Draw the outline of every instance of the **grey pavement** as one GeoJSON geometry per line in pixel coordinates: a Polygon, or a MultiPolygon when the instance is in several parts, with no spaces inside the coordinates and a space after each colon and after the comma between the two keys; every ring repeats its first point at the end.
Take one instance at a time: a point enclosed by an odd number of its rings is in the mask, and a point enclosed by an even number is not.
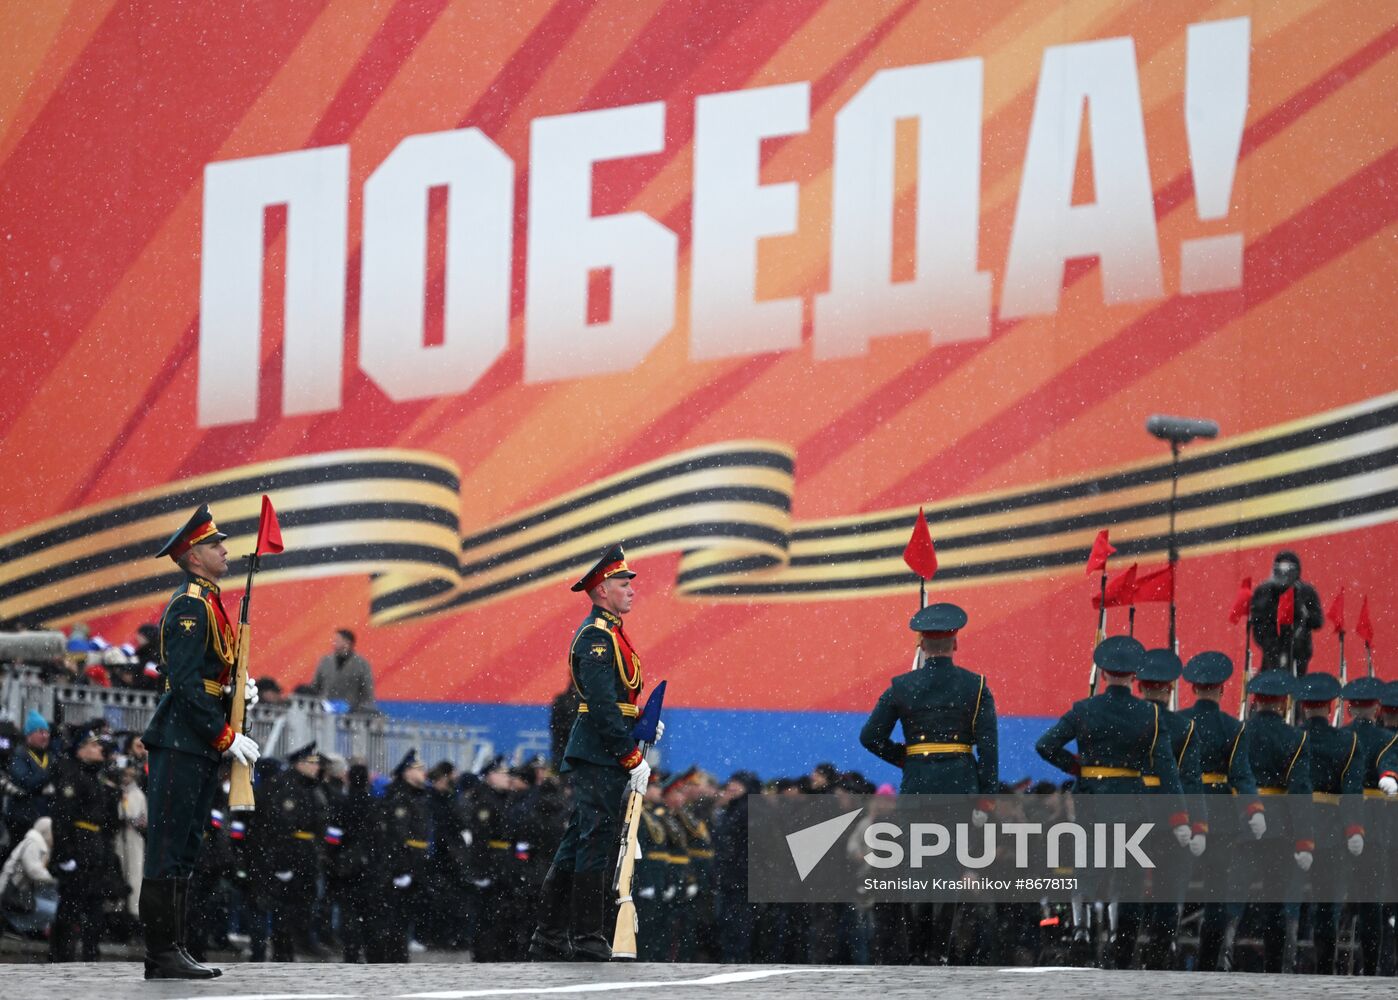
{"type": "Polygon", "coordinates": [[[137,962],[62,965],[0,965],[0,996],[8,1000],[45,997],[115,1000],[138,998],[218,1000],[395,1000],[399,998],[538,997],[581,995],[619,998],[672,996],[686,1000],[736,1000],[740,998],[832,997],[985,998],[1032,1000],[1065,997],[1147,997],[1151,999],[1224,997],[1331,998],[1394,997],[1394,980],[1333,977],[1102,971],[1081,969],[667,965],[651,964],[418,964],[403,966],[364,966],[303,963],[225,965],[225,976],[209,982],[145,982],[137,962]]]}

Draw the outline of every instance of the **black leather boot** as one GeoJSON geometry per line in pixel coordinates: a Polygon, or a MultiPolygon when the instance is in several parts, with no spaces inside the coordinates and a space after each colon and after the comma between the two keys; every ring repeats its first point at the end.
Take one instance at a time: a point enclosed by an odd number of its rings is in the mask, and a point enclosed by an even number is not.
{"type": "Polygon", "coordinates": [[[178,946],[180,920],[176,908],[176,879],[145,879],[142,884],[139,907],[145,940],[145,979],[212,979],[211,971],[194,963],[185,956],[178,946]]]}
{"type": "Polygon", "coordinates": [[[573,960],[572,949],[569,937],[569,924],[574,877],[574,873],[551,865],[542,887],[538,922],[530,942],[528,954],[531,961],[552,962],[573,960]]]}
{"type": "Polygon", "coordinates": [[[606,894],[610,881],[606,873],[590,872],[576,872],[573,876],[569,929],[573,961],[611,961],[610,936],[604,927],[606,908],[606,894]]]}
{"type": "Polygon", "coordinates": [[[193,957],[187,946],[188,924],[188,905],[190,885],[190,879],[175,879],[175,910],[177,925],[176,946],[187,962],[199,969],[205,970],[208,974],[207,978],[215,978],[222,975],[221,969],[208,966],[193,957]]]}

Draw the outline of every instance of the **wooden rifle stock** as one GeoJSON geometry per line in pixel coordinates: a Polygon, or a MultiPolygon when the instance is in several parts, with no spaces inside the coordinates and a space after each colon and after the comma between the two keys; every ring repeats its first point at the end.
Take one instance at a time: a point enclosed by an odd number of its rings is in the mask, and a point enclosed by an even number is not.
{"type": "Polygon", "coordinates": [[[617,865],[612,885],[617,894],[617,917],[611,949],[613,960],[634,960],[637,956],[637,940],[639,924],[632,893],[635,860],[638,850],[638,827],[644,800],[641,794],[628,789],[626,808],[623,820],[617,865]]]}
{"type": "MultiPolygon", "coordinates": [[[[235,671],[233,677],[233,693],[229,724],[235,733],[244,734],[246,722],[246,709],[245,694],[248,677],[248,662],[250,650],[250,625],[245,621],[240,621],[235,671]]],[[[254,811],[255,805],[250,768],[235,758],[232,762],[230,775],[229,808],[236,811],[254,811]]]]}

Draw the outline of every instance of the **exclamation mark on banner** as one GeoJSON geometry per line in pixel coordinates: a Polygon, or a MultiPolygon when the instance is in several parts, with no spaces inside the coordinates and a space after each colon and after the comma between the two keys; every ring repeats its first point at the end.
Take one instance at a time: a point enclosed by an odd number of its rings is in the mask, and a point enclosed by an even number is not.
{"type": "MultiPolygon", "coordinates": [[[[1188,25],[1185,99],[1186,127],[1198,216],[1204,222],[1228,216],[1247,111],[1250,46],[1250,20],[1246,17],[1188,25]]],[[[1181,293],[1196,294],[1241,287],[1243,277],[1243,233],[1235,232],[1182,241],[1181,248],[1181,293]]]]}

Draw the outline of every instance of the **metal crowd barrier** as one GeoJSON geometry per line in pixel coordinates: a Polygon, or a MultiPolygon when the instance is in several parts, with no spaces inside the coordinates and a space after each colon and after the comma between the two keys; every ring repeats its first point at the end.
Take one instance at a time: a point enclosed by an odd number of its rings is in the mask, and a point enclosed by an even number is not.
{"type": "MultiPolygon", "coordinates": [[[[487,727],[419,722],[370,713],[340,713],[327,710],[322,701],[294,695],[284,703],[255,706],[250,713],[249,732],[268,756],[282,756],[314,740],[320,749],[365,762],[373,772],[383,773],[391,770],[411,747],[428,763],[448,759],[460,769],[478,770],[497,750],[487,727]]],[[[142,731],[148,723],[160,698],[155,693],[128,689],[43,683],[37,672],[23,668],[0,678],[0,714],[21,722],[31,708],[55,723],[81,723],[100,716],[105,718],[114,731],[142,731]]],[[[538,752],[548,755],[548,731],[519,732],[510,756],[516,763],[538,752]]]]}

